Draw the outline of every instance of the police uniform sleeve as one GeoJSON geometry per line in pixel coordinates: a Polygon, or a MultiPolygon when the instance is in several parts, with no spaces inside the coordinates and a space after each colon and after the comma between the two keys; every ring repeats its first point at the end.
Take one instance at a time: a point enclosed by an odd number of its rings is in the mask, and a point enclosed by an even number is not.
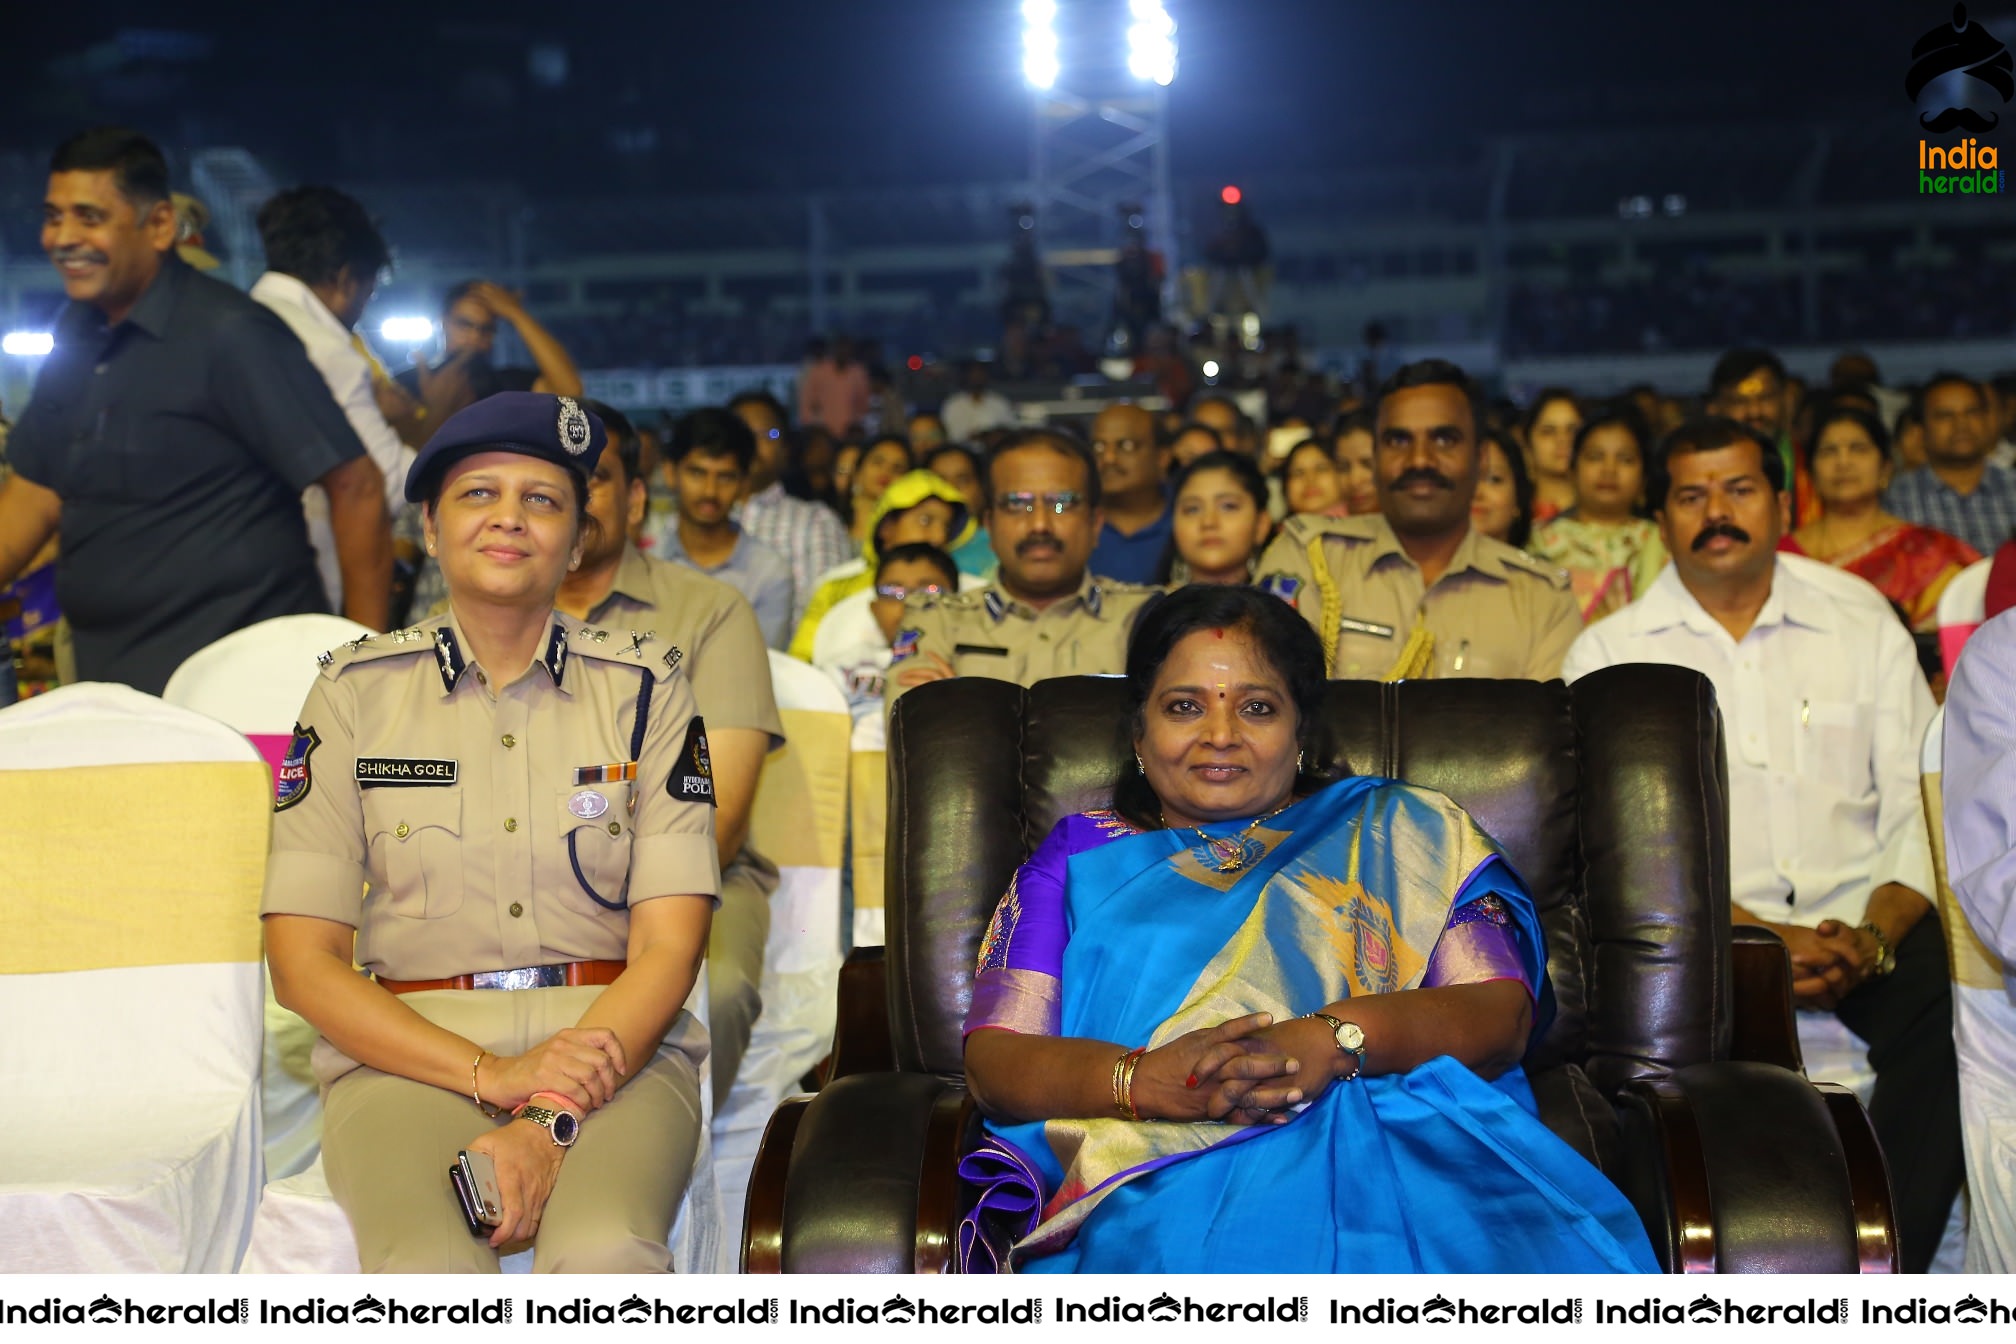
{"type": "Polygon", "coordinates": [[[705,895],[719,900],[720,875],[714,830],[713,778],[704,722],[696,710],[691,687],[682,671],[675,670],[655,681],[645,735],[636,768],[640,800],[635,817],[629,888],[631,904],[672,895],[705,895]]]}
{"type": "Polygon", "coordinates": [[[1544,590],[1535,598],[1532,608],[1535,631],[1525,675],[1531,679],[1544,681],[1560,677],[1565,657],[1584,627],[1572,590],[1543,580],[1544,590]]]}
{"type": "Polygon", "coordinates": [[[319,676],[309,692],[280,768],[261,913],[312,916],[358,927],[364,892],[366,850],[360,796],[355,783],[354,686],[319,676]]]}
{"type": "Polygon", "coordinates": [[[770,734],[772,750],[783,744],[784,736],[769,668],[769,652],[751,604],[730,589],[716,608],[707,614],[703,627],[681,666],[690,676],[692,695],[710,729],[754,729],[770,734]]]}
{"type": "Polygon", "coordinates": [[[953,641],[950,636],[949,613],[942,602],[925,599],[913,599],[906,604],[901,625],[891,647],[892,658],[885,680],[885,710],[909,688],[899,685],[899,674],[907,668],[928,662],[924,655],[931,652],[956,667],[953,641]]]}

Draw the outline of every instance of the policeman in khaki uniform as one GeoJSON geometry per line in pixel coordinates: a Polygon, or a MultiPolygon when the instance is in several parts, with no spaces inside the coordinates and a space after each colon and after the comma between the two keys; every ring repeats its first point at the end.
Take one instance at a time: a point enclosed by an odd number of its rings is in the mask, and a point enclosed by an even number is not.
{"type": "Polygon", "coordinates": [[[1123,672],[1127,641],[1137,614],[1160,590],[1092,577],[1086,569],[1101,526],[1098,473],[1089,449],[1066,431],[1046,428],[1016,432],[995,448],[987,463],[988,533],[1000,565],[994,583],[972,592],[910,598],[895,644],[884,696],[889,704],[914,685],[954,676],[983,676],[1029,685],[1052,676],[1123,672]]]}
{"type": "Polygon", "coordinates": [[[537,1270],[666,1271],[666,1237],[695,1159],[706,1034],[684,1010],[702,956],[718,884],[711,759],[677,647],[629,626],[587,627],[552,609],[562,577],[580,557],[587,475],[604,445],[603,427],[570,398],[507,392],[474,404],[445,422],[411,469],[406,497],[427,503],[427,539],[448,581],[451,611],[409,629],[365,637],[325,654],[282,766],[262,913],[276,995],[319,1030],[315,1068],[325,1091],[324,1163],[332,1191],[349,1216],[367,1272],[496,1271],[496,1248],[533,1238],[537,1270]],[[470,1235],[447,1178],[462,1149],[494,1161],[501,1199],[488,1239],[470,1235]]]}
{"type": "Polygon", "coordinates": [[[1432,677],[1554,679],[1582,623],[1565,573],[1474,530],[1468,513],[1479,470],[1475,393],[1459,368],[1437,359],[1404,366],[1381,391],[1374,460],[1382,513],[1341,519],[1291,518],[1261,558],[1257,585],[1296,606],[1324,641],[1330,677],[1393,680],[1432,677]]]}
{"type": "Polygon", "coordinates": [[[711,926],[708,956],[708,998],[713,1094],[717,1108],[726,1102],[761,1007],[761,982],[770,917],[769,899],[779,884],[778,868],[746,843],[753,799],[765,757],[784,743],[783,725],[773,693],[768,650],[752,606],[736,589],[687,565],[645,556],[628,540],[640,527],[648,501],[635,430],[621,413],[590,401],[588,409],[604,422],[610,440],[590,479],[589,511],[593,522],[580,567],[570,571],[560,590],[558,608],[601,628],[650,630],[679,647],[712,754],[717,848],[723,869],[721,899],[711,926]]]}

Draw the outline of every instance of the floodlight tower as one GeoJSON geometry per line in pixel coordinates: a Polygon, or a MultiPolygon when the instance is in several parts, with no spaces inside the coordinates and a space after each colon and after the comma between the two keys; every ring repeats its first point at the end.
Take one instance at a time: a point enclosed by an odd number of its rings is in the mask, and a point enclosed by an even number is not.
{"type": "Polygon", "coordinates": [[[1139,214],[1151,248],[1162,255],[1166,277],[1177,274],[1169,169],[1167,119],[1168,90],[1177,74],[1177,25],[1160,0],[1035,0],[1022,0],[1024,75],[1034,100],[1031,175],[1036,221],[1052,285],[1053,305],[1060,319],[1079,323],[1088,333],[1101,332],[1111,312],[1114,268],[1129,215],[1139,214]]]}

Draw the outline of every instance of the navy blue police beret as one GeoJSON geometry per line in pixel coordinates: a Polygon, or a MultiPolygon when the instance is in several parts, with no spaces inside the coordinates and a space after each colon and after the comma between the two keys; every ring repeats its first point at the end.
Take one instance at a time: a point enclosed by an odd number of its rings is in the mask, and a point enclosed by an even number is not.
{"type": "Polygon", "coordinates": [[[407,475],[403,494],[408,501],[424,501],[450,465],[465,457],[491,451],[513,452],[549,461],[573,472],[585,488],[607,440],[604,424],[575,399],[541,392],[501,392],[476,402],[449,417],[418,454],[407,475]]]}

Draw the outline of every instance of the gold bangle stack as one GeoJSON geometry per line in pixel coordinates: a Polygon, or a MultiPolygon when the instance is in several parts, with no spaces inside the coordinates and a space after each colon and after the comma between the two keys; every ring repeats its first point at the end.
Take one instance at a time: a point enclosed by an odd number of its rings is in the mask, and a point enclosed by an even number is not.
{"type": "Polygon", "coordinates": [[[1123,1053],[1115,1062],[1112,1075],[1112,1088],[1115,1106],[1121,1115],[1130,1120],[1138,1121],[1142,1119],[1135,1107],[1132,1098],[1132,1082],[1140,1061],[1148,1050],[1143,1046],[1123,1053]]]}

